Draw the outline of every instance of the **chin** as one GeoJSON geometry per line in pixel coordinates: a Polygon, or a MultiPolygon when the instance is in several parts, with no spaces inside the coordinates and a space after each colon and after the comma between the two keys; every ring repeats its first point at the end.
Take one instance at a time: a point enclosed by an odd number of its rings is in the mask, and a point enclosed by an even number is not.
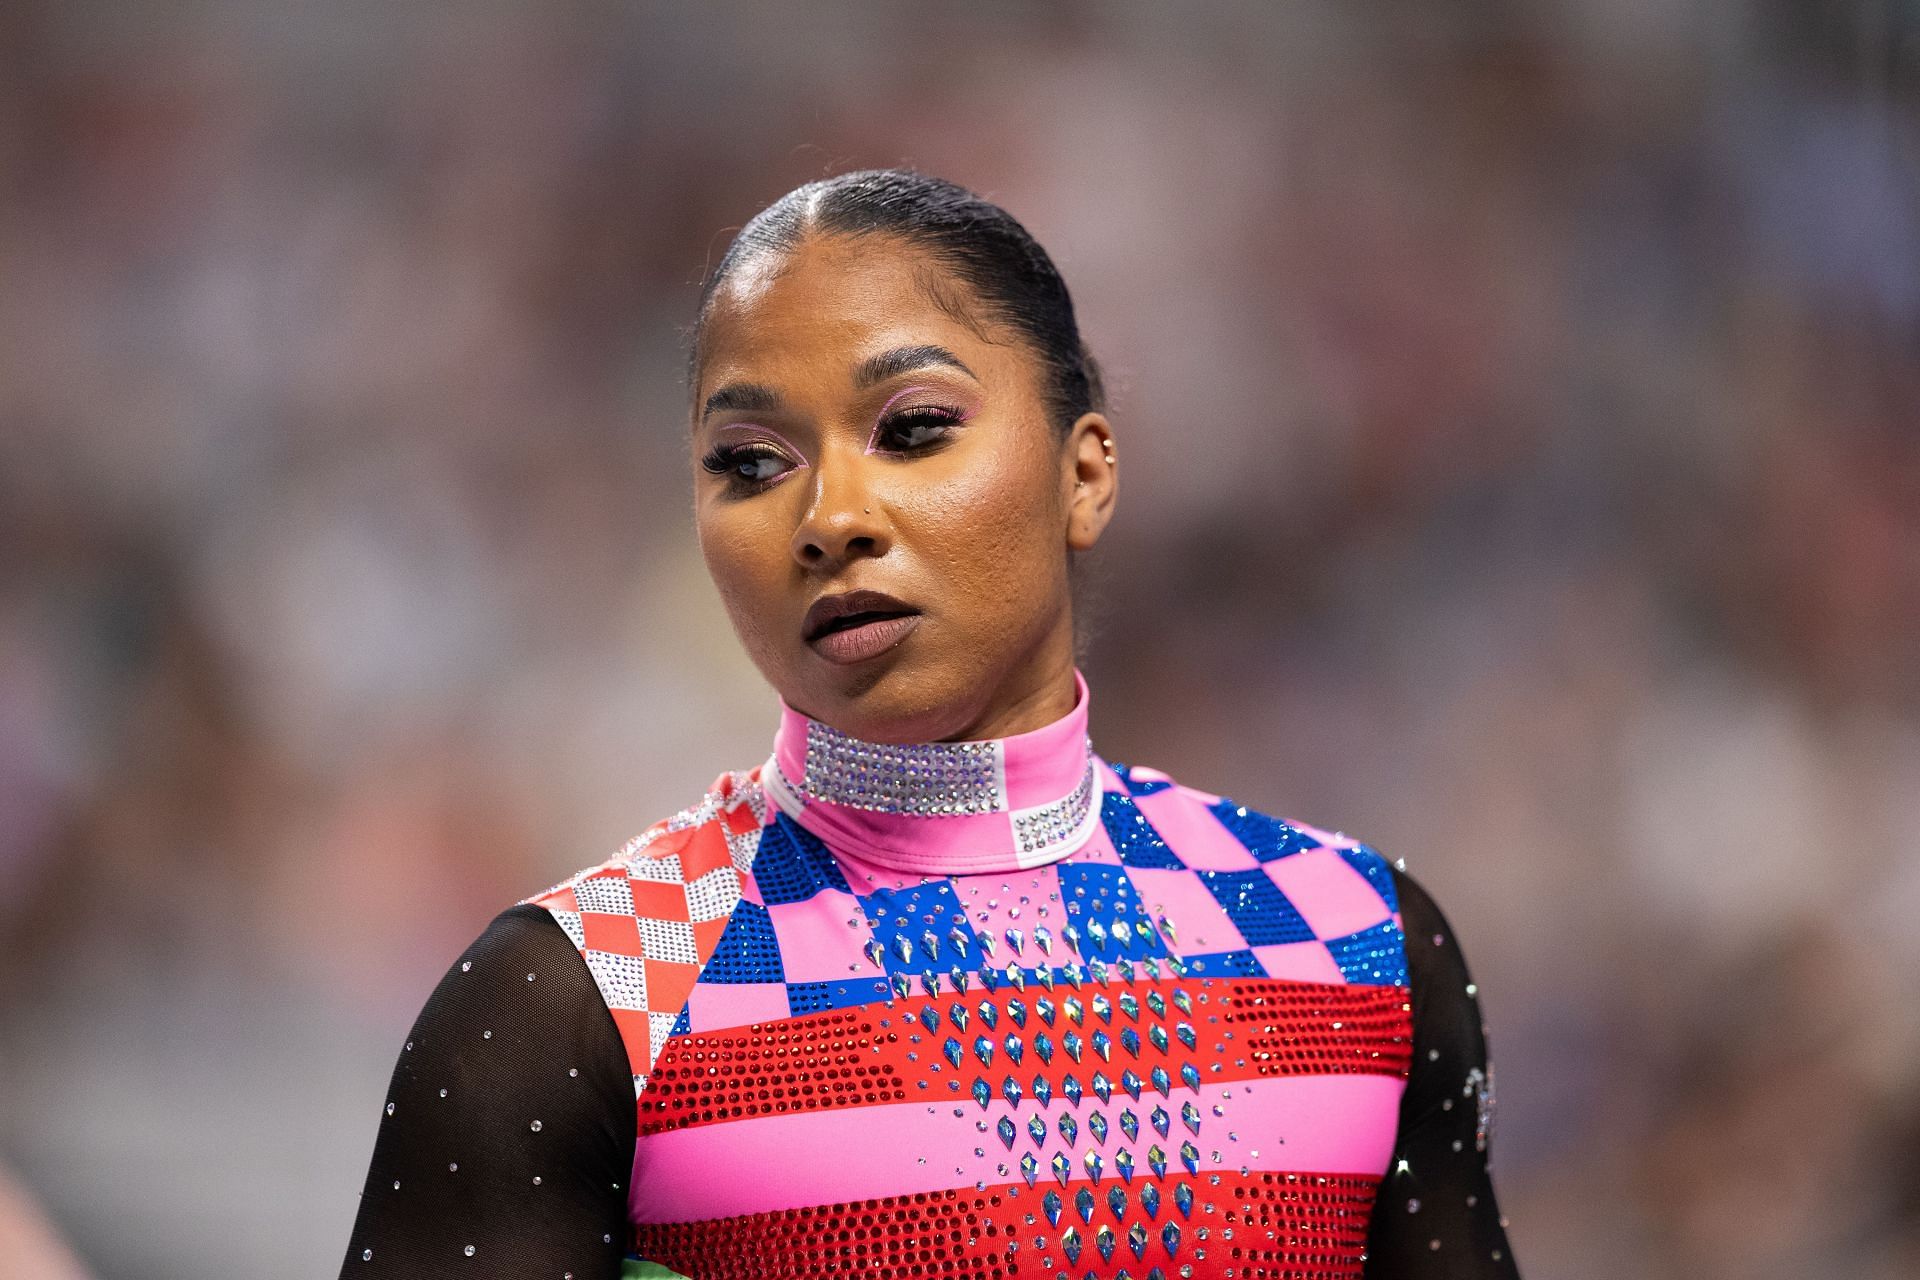
{"type": "Polygon", "coordinates": [[[980,681],[959,673],[954,664],[899,653],[853,667],[832,667],[808,655],[815,669],[800,700],[788,698],[789,705],[852,736],[883,742],[924,742],[949,737],[969,722],[980,681]]]}

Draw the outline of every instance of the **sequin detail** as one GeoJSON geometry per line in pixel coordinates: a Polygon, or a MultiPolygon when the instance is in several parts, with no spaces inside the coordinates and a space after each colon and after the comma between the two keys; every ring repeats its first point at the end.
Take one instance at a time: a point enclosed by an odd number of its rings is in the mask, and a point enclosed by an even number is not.
{"type": "Polygon", "coordinates": [[[1007,808],[1003,751],[998,741],[909,744],[884,744],[854,738],[817,721],[808,723],[803,777],[785,779],[791,788],[804,797],[871,811],[929,816],[987,813],[1007,808]]]}

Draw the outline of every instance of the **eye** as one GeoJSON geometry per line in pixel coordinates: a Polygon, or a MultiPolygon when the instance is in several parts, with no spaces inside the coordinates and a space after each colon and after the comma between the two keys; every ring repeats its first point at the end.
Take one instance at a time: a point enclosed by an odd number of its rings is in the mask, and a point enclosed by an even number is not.
{"type": "Polygon", "coordinates": [[[794,465],[781,450],[765,442],[750,441],[718,444],[702,457],[701,466],[707,472],[725,479],[733,488],[748,491],[764,488],[792,469],[794,465]]]}
{"type": "Polygon", "coordinates": [[[956,426],[967,418],[965,412],[957,407],[933,405],[912,407],[890,414],[877,426],[872,447],[875,451],[901,453],[922,451],[949,438],[956,426]]]}

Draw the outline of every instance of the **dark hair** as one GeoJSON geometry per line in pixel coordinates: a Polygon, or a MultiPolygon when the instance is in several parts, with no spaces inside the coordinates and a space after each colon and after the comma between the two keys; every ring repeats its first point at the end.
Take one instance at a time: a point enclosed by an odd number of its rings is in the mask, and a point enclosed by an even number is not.
{"type": "Polygon", "coordinates": [[[1046,371],[1044,391],[1055,433],[1062,438],[1080,414],[1105,407],[1099,368],[1079,335],[1070,293],[1048,255],[1019,222],[997,205],[956,184],[903,168],[854,171],[807,183],[775,201],[744,225],[703,285],[692,335],[688,381],[697,374],[704,326],[713,294],[741,263],[754,256],[790,251],[812,233],[849,235],[891,234],[923,249],[972,290],[995,318],[1023,336],[1046,371]]]}

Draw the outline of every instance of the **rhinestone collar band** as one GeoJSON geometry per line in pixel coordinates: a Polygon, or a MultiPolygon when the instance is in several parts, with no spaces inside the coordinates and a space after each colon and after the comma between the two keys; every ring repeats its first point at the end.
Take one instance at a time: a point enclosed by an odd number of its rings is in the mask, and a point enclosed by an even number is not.
{"type": "Polygon", "coordinates": [[[897,744],[860,740],[793,710],[784,702],[773,754],[761,772],[763,787],[783,812],[838,850],[896,870],[943,874],[1019,869],[1053,862],[1079,849],[1099,826],[1100,790],[1087,725],[1088,687],[1076,669],[1076,704],[1065,716],[1035,730],[1002,738],[960,742],[897,744]]]}

